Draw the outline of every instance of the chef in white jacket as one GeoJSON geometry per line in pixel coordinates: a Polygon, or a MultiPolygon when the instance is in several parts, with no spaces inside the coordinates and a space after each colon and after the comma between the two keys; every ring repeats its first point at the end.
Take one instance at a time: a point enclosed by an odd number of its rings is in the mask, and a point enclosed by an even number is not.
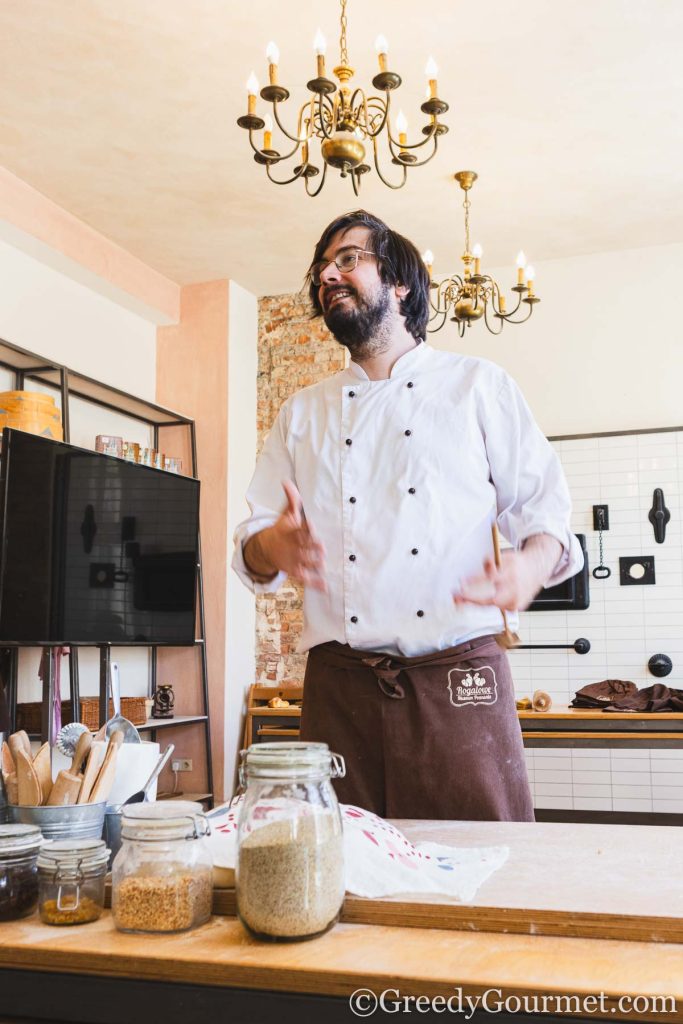
{"type": "Polygon", "coordinates": [[[289,576],[304,583],[304,627],[299,650],[308,651],[301,729],[302,739],[325,741],[346,759],[347,777],[335,783],[340,798],[388,817],[534,820],[508,659],[493,638],[502,628],[501,608],[513,613],[527,606],[541,587],[558,583],[579,571],[583,554],[570,529],[570,499],[559,461],[508,373],[488,361],[436,350],[426,344],[429,280],[416,246],[363,210],[330,223],[318,242],[309,273],[311,301],[338,342],[350,349],[350,367],[293,395],[284,403],[265,443],[246,497],[252,514],[236,531],[233,567],[254,592],[273,592],[289,576]],[[494,520],[511,544],[497,569],[493,562],[491,527],[494,520]]]}

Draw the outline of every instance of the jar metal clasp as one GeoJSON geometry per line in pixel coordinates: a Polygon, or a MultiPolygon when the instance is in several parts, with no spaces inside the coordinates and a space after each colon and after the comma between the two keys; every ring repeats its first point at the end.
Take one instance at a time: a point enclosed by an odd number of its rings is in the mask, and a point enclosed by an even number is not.
{"type": "Polygon", "coordinates": [[[57,909],[60,911],[70,911],[78,909],[80,902],[80,888],[84,880],[84,875],[82,869],[82,860],[77,861],[75,877],[68,878],[68,881],[63,878],[61,866],[57,866],[54,871],[52,880],[53,884],[57,885],[57,909]],[[72,894],[69,903],[63,901],[63,897],[64,889],[70,893],[75,892],[75,903],[72,894]]]}
{"type": "Polygon", "coordinates": [[[211,827],[207,816],[203,814],[199,814],[195,815],[185,815],[185,817],[192,822],[192,834],[185,836],[186,840],[191,841],[203,838],[211,834],[211,827]],[[200,832],[198,829],[198,821],[204,821],[204,830],[200,832]]]}
{"type": "Polygon", "coordinates": [[[331,770],[330,774],[331,778],[344,778],[346,774],[346,768],[345,761],[343,756],[335,753],[331,753],[331,770]]]}

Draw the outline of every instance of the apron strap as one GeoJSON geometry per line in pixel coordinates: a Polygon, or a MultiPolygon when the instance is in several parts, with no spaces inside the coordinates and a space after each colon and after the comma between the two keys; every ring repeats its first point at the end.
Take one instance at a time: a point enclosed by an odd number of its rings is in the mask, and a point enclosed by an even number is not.
{"type": "Polygon", "coordinates": [[[362,658],[362,663],[370,667],[375,675],[380,691],[386,696],[393,699],[404,699],[405,691],[397,679],[402,669],[401,665],[396,665],[389,656],[376,657],[362,658]]]}

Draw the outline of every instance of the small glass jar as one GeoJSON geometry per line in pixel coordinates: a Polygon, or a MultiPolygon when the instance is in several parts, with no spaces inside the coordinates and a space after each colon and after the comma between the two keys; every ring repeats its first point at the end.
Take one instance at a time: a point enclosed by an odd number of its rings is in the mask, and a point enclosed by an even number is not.
{"type": "Polygon", "coordinates": [[[255,938],[272,941],[294,941],[316,937],[330,929],[338,919],[345,892],[342,821],[331,779],[345,775],[344,759],[332,753],[325,743],[276,742],[255,744],[241,754],[240,783],[245,792],[238,823],[236,878],[237,913],[244,926],[255,938]]]}
{"type": "Polygon", "coordinates": [[[185,801],[167,801],[158,803],[141,803],[122,807],[122,846],[112,865],[112,909],[115,925],[120,931],[136,933],[183,932],[198,926],[210,919],[212,904],[212,857],[204,837],[210,834],[209,823],[199,804],[185,801]]]}
{"type": "Polygon", "coordinates": [[[39,909],[41,920],[45,923],[58,926],[83,924],[98,920],[104,907],[107,866],[110,852],[102,839],[66,839],[45,843],[38,857],[39,880],[40,884],[39,909]]]}
{"type": "Polygon", "coordinates": [[[41,831],[37,826],[26,824],[2,824],[0,828],[0,922],[14,920],[28,916],[34,912],[38,903],[38,879],[37,856],[43,841],[41,831]]]}

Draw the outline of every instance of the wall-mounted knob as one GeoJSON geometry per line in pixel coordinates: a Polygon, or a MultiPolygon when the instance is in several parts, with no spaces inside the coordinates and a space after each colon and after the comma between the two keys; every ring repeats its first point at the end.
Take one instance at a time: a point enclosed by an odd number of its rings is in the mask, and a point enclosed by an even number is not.
{"type": "Polygon", "coordinates": [[[665,654],[659,653],[652,656],[648,662],[648,668],[651,674],[657,677],[665,677],[671,673],[673,666],[672,660],[665,654]]]}
{"type": "Polygon", "coordinates": [[[648,519],[653,525],[656,542],[660,544],[665,541],[666,527],[671,518],[670,512],[665,504],[663,490],[660,488],[656,488],[653,493],[653,504],[651,509],[648,514],[648,519]]]}

